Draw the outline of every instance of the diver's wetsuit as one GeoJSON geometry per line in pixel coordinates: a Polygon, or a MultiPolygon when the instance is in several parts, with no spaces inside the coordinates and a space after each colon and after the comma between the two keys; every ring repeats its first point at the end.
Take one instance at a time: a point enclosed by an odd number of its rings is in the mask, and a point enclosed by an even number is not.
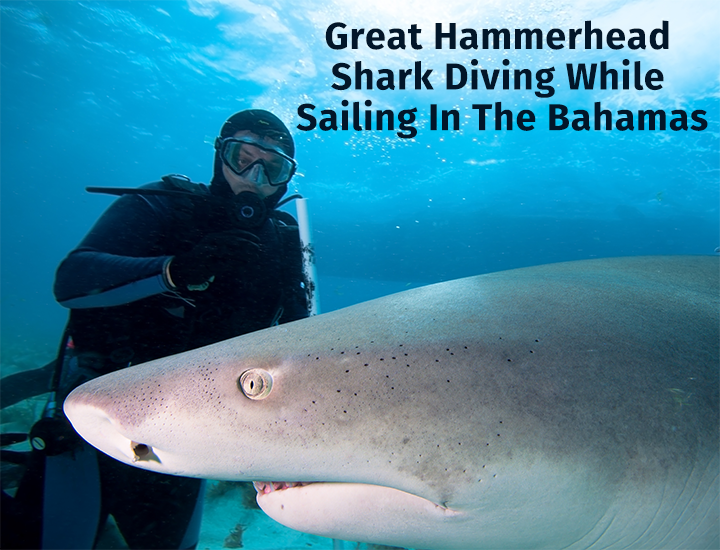
{"type": "MultiPolygon", "coordinates": [[[[229,258],[227,272],[220,272],[204,291],[173,291],[164,274],[164,267],[171,257],[188,251],[208,234],[238,229],[237,205],[232,197],[214,198],[207,186],[184,183],[185,190],[191,189],[195,197],[182,196],[124,195],[111,205],[75,250],[59,265],[55,285],[56,299],[70,310],[69,330],[79,366],[98,375],[222,340],[308,315],[298,231],[292,216],[270,208],[257,227],[244,227],[259,238],[263,249],[248,245],[247,258],[229,258]]],[[[169,476],[133,468],[99,454],[103,517],[111,512],[131,548],[179,548],[201,488],[201,480],[169,476]]],[[[150,185],[146,189],[177,189],[171,177],[150,185]]],[[[73,387],[61,387],[60,393],[63,398],[73,387]]]]}
{"type": "MultiPolygon", "coordinates": [[[[60,304],[71,309],[70,330],[77,352],[92,352],[102,356],[106,369],[112,370],[205,345],[270,326],[275,322],[287,322],[307,316],[306,296],[303,287],[302,261],[296,222],[289,214],[273,210],[257,228],[244,228],[257,236],[263,245],[259,254],[254,247],[248,247],[248,258],[230,259],[237,271],[219,274],[206,290],[176,294],[164,277],[164,267],[170,257],[187,252],[206,235],[236,229],[235,204],[228,200],[205,201],[173,196],[125,195],[117,200],[101,217],[81,243],[59,266],[55,283],[55,295],[60,304]]],[[[163,181],[145,186],[149,189],[174,189],[171,183],[163,181]]],[[[205,186],[197,185],[197,194],[212,197],[205,186]]]]}

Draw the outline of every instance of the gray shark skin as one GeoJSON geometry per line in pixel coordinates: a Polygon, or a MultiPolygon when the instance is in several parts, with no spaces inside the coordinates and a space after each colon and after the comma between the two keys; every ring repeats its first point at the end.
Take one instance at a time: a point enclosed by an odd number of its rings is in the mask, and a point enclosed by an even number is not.
{"type": "Polygon", "coordinates": [[[473,549],[659,549],[719,548],[719,300],[720,258],[672,256],[604,259],[554,264],[483,275],[415,289],[113,373],[78,387],[65,401],[65,412],[80,434],[100,450],[127,464],[170,474],[221,479],[310,483],[295,486],[259,484],[258,503],[268,515],[293,529],[335,538],[434,550],[473,549]],[[239,385],[239,377],[248,371],[256,377],[239,385]]]}

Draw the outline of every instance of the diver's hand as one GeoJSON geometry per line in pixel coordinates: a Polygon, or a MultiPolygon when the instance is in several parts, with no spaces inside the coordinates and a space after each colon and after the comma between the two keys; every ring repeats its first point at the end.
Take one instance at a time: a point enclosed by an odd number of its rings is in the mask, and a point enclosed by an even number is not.
{"type": "Polygon", "coordinates": [[[249,232],[241,230],[232,230],[223,232],[208,234],[188,252],[173,257],[167,266],[167,275],[170,283],[180,290],[205,290],[218,273],[235,272],[241,270],[243,266],[257,258],[262,248],[259,238],[255,235],[249,232]]]}

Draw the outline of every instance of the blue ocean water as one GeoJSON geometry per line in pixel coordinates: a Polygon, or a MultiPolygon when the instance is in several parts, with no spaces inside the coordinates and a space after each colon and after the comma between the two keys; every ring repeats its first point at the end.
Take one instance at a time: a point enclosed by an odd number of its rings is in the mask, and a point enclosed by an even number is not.
{"type": "Polygon", "coordinates": [[[310,199],[323,310],[327,311],[368,298],[422,284],[526,265],[595,257],[644,254],[709,254],[718,246],[718,10],[714,2],[697,0],[680,6],[665,1],[509,2],[397,2],[204,0],[184,2],[0,2],[2,59],[1,121],[2,235],[2,342],[55,347],[66,313],[54,303],[51,291],[55,267],[111,201],[111,197],[86,194],[85,186],[137,186],[169,173],[183,173],[198,181],[210,180],[213,139],[227,115],[247,107],[270,108],[294,130],[300,168],[293,187],[310,199]],[[576,28],[589,19],[597,29],[656,29],[669,20],[668,50],[552,49],[468,50],[434,49],[434,24],[456,22],[458,28],[576,28]],[[606,109],[705,110],[708,127],[703,131],[548,131],[547,109],[550,102],[591,111],[596,100],[606,109]],[[339,112],[343,101],[373,101],[373,108],[418,109],[415,139],[400,139],[394,131],[299,131],[298,105],[309,103],[339,112]],[[502,59],[510,59],[510,68],[556,68],[554,97],[540,98],[532,90],[445,90],[441,80],[446,63],[470,64],[478,58],[480,68],[503,69],[502,59]],[[663,72],[662,90],[569,90],[563,74],[566,63],[606,61],[619,70],[623,58],[663,72]],[[434,90],[333,90],[332,65],[358,62],[371,69],[433,68],[434,90]],[[358,50],[332,50],[325,42],[326,27],[337,20],[353,28],[420,28],[421,50],[372,50],[362,41],[358,50]],[[531,109],[539,117],[534,131],[478,129],[476,104],[500,101],[505,110],[531,109]],[[460,131],[429,130],[428,112],[430,103],[460,113],[460,131]]]}
{"type": "Polygon", "coordinates": [[[85,193],[85,186],[139,186],[172,172],[207,182],[212,170],[212,141],[226,117],[242,108],[267,108],[284,119],[295,135],[299,172],[291,188],[310,199],[322,311],[328,311],[385,294],[448,279],[536,264],[599,257],[654,254],[712,254],[720,243],[719,9],[714,0],[653,0],[515,1],[243,0],[35,2],[1,0],[0,5],[0,311],[3,370],[37,366],[54,354],[67,314],[53,299],[52,284],[57,263],[78,243],[113,198],[85,193]],[[470,51],[433,48],[435,23],[457,22],[459,28],[579,28],[589,19],[597,29],[655,29],[669,21],[668,50],[521,49],[470,51]],[[704,131],[548,131],[549,103],[591,111],[596,101],[615,113],[619,109],[703,110],[708,124],[704,131]],[[308,103],[340,112],[343,100],[396,111],[417,107],[416,137],[402,140],[394,131],[300,131],[297,106],[308,103]],[[440,75],[448,62],[470,66],[475,58],[480,68],[530,69],[557,68],[552,98],[538,97],[533,90],[446,90],[440,75]],[[563,76],[566,63],[607,63],[621,71],[623,58],[663,72],[662,90],[570,90],[563,76]],[[333,64],[358,62],[371,69],[434,68],[434,90],[334,90],[333,64]],[[333,50],[324,42],[327,26],[339,20],[349,28],[421,28],[422,50],[357,49],[333,50]],[[539,115],[534,131],[479,129],[476,105],[499,103],[516,113],[526,108],[539,115]],[[430,130],[429,104],[459,111],[459,131],[430,130]]]}

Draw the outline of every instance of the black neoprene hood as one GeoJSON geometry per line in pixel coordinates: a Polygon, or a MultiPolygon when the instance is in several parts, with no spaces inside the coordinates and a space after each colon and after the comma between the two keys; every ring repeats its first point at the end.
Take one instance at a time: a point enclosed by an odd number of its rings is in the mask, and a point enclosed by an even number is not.
{"type": "Polygon", "coordinates": [[[235,114],[228,118],[221,129],[220,136],[222,138],[230,137],[239,131],[245,130],[264,138],[266,137],[278,142],[281,149],[290,157],[294,159],[295,149],[293,139],[284,123],[277,117],[268,111],[256,109],[242,111],[235,114]]]}
{"type": "MultiPolygon", "coordinates": [[[[223,139],[232,136],[239,131],[249,131],[262,138],[267,138],[276,141],[284,153],[293,158],[295,153],[294,141],[286,125],[276,116],[268,111],[260,109],[250,109],[236,113],[227,119],[221,129],[219,138],[223,139]]],[[[234,195],[222,172],[223,162],[219,153],[216,149],[214,158],[213,173],[210,187],[212,194],[231,197],[234,195]]],[[[263,200],[268,208],[273,208],[287,191],[287,185],[279,186],[278,191],[263,200]]]]}

